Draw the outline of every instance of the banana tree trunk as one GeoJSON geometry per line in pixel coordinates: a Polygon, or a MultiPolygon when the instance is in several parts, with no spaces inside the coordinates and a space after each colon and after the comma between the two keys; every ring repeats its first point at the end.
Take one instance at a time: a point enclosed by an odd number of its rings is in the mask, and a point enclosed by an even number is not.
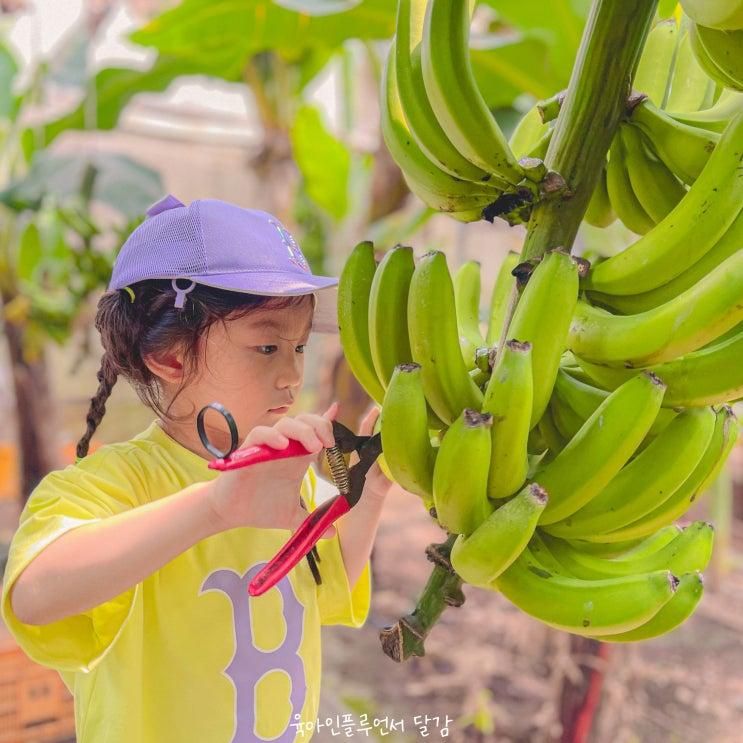
{"type": "Polygon", "coordinates": [[[22,326],[6,322],[3,327],[7,344],[15,402],[17,426],[17,446],[20,474],[19,481],[21,506],[24,506],[30,494],[43,477],[57,465],[52,434],[53,406],[49,389],[47,364],[43,352],[38,360],[30,361],[24,357],[24,334],[22,326]]]}

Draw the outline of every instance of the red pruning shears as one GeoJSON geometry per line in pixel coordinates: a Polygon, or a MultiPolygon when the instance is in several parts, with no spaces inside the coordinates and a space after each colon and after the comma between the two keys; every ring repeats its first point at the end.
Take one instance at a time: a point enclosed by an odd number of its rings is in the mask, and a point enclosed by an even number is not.
{"type": "MultiPolygon", "coordinates": [[[[327,529],[339,518],[357,504],[360,499],[367,473],[382,451],[381,438],[379,433],[369,436],[358,436],[338,421],[332,421],[335,446],[325,450],[333,479],[340,492],[317,507],[298,528],[280,551],[258,572],[249,585],[249,595],[259,596],[272,587],[294,567],[306,555],[317,585],[322,582],[316,563],[320,559],[315,545],[327,529]],[[355,451],[359,454],[359,462],[349,468],[343,456],[355,451]]],[[[262,462],[297,456],[305,456],[310,453],[299,441],[291,440],[286,448],[281,450],[265,445],[257,445],[237,450],[239,442],[237,427],[230,413],[220,403],[212,403],[201,409],[197,419],[197,427],[200,438],[206,449],[217,457],[207,466],[221,471],[230,470],[262,462]],[[231,446],[229,451],[223,452],[213,446],[209,440],[204,428],[203,419],[206,411],[213,408],[224,417],[230,430],[231,446]]]]}

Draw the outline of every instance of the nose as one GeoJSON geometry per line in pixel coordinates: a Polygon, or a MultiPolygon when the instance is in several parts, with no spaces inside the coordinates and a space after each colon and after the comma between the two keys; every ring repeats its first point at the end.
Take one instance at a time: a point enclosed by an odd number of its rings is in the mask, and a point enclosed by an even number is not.
{"type": "Polygon", "coordinates": [[[276,380],[276,385],[278,389],[293,388],[299,387],[302,383],[303,377],[304,359],[303,355],[292,350],[290,357],[285,360],[282,364],[276,380]]]}

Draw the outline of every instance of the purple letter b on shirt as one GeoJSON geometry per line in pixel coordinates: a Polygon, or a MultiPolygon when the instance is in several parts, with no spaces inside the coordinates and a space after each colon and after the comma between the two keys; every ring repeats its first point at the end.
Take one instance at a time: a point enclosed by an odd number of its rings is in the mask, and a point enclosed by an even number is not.
{"type": "MultiPolygon", "coordinates": [[[[290,700],[293,713],[300,714],[306,697],[306,685],[304,664],[299,652],[303,628],[304,608],[295,595],[288,577],[283,578],[274,586],[281,592],[286,626],[286,636],[282,644],[274,650],[267,652],[255,647],[251,631],[250,612],[251,608],[247,585],[266,563],[260,563],[253,566],[243,577],[228,569],[216,570],[207,577],[201,591],[216,590],[226,593],[233,607],[235,634],[235,654],[225,672],[232,680],[236,690],[236,728],[232,743],[253,743],[264,740],[255,734],[255,685],[264,674],[277,669],[287,672],[291,682],[290,700]]],[[[280,736],[270,739],[272,743],[293,743],[297,731],[288,724],[280,736]]]]}

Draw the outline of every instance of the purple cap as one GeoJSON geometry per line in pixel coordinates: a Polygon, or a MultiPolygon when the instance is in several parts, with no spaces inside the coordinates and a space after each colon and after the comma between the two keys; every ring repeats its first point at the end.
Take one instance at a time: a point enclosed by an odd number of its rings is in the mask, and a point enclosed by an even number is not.
{"type": "MultiPolygon", "coordinates": [[[[176,292],[175,307],[183,307],[187,294],[198,284],[232,291],[271,296],[304,295],[337,286],[339,278],[312,274],[302,251],[290,233],[277,218],[265,211],[245,208],[216,199],[195,200],[188,207],[170,194],[147,209],[147,218],[130,235],[122,247],[114,264],[109,290],[117,290],[146,279],[171,279],[176,292]],[[177,279],[191,280],[191,285],[184,288],[175,283],[177,279]]],[[[337,333],[337,291],[318,292],[313,322],[313,331],[337,333]]]]}

